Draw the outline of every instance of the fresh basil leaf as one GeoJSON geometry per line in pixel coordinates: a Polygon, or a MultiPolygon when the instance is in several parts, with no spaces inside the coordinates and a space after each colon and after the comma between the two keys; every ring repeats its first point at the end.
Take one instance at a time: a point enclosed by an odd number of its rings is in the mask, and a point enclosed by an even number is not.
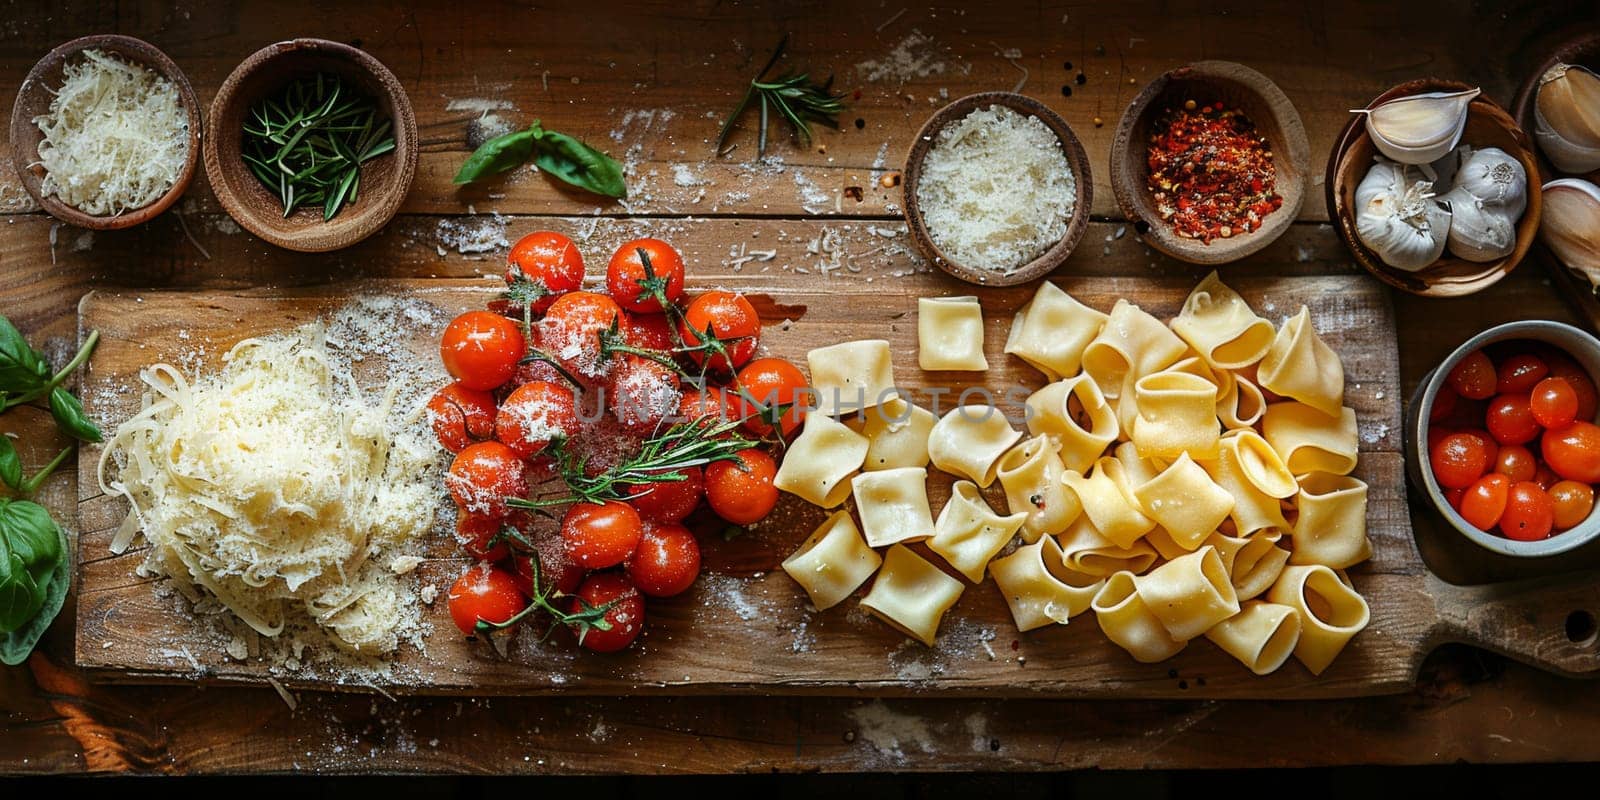
{"type": "Polygon", "coordinates": [[[30,501],[15,501],[0,499],[0,634],[16,631],[37,613],[44,603],[50,575],[64,558],[61,531],[43,507],[30,501]]]}
{"type": "MultiPolygon", "coordinates": [[[[60,558],[45,587],[43,603],[25,625],[9,633],[0,636],[0,663],[14,666],[23,663],[60,612],[70,588],[72,571],[72,558],[60,558]]],[[[70,547],[63,532],[58,529],[59,545],[62,553],[67,553],[70,547]]]]}
{"type": "Polygon", "coordinates": [[[23,482],[23,473],[21,461],[10,438],[0,433],[0,481],[13,490],[20,490],[23,482]]]}
{"type": "Polygon", "coordinates": [[[43,588],[18,556],[0,558],[0,633],[8,633],[22,628],[42,606],[45,598],[43,588]]]}
{"type": "Polygon", "coordinates": [[[465,161],[453,180],[454,184],[465,184],[511,170],[527,162],[534,150],[535,142],[540,133],[537,120],[529,129],[510,133],[486,141],[465,161]]]}
{"type": "Polygon", "coordinates": [[[93,421],[89,419],[78,399],[65,389],[58,387],[52,391],[50,398],[51,413],[59,427],[74,438],[88,442],[102,442],[102,434],[93,421]]]}
{"type": "Polygon", "coordinates": [[[0,393],[23,394],[36,389],[45,384],[51,376],[50,366],[42,356],[30,346],[20,332],[4,315],[0,315],[0,393]]]}
{"type": "Polygon", "coordinates": [[[575,187],[606,197],[626,198],[627,192],[622,165],[602,152],[575,138],[553,131],[546,130],[536,139],[535,162],[541,170],[575,187]]]}

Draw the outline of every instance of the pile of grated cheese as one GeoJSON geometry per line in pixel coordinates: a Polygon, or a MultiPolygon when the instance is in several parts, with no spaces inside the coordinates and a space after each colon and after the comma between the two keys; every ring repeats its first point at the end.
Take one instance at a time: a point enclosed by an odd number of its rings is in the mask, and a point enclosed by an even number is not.
{"type": "Polygon", "coordinates": [[[1043,121],[999,105],[978,109],[941,129],[925,158],[916,196],[928,234],[942,252],[963,266],[1009,273],[1042,255],[1065,235],[1076,201],[1076,179],[1056,134],[1043,121]]]}
{"type": "Polygon", "coordinates": [[[132,507],[111,548],[122,553],[141,530],[151,547],[143,571],[166,576],[199,607],[214,599],[261,636],[275,637],[308,621],[341,648],[367,657],[395,651],[402,630],[416,621],[415,597],[401,577],[421,560],[406,552],[432,529],[436,508],[437,453],[402,433],[403,422],[392,415],[396,390],[391,388],[377,405],[367,405],[352,377],[332,369],[324,329],[316,323],[283,335],[242,341],[227,354],[223,370],[191,385],[175,367],[159,363],[140,373],[148,389],[140,412],[117,428],[99,460],[99,485],[109,495],[127,497],[132,507]]]}
{"type": "Polygon", "coordinates": [[[47,171],[42,182],[42,191],[83,212],[97,216],[112,216],[154,203],[175,185],[189,156],[188,119],[173,83],[157,72],[96,50],[85,50],[82,60],[65,64],[63,85],[56,91],[48,113],[33,118],[43,135],[38,162],[47,171]]]}

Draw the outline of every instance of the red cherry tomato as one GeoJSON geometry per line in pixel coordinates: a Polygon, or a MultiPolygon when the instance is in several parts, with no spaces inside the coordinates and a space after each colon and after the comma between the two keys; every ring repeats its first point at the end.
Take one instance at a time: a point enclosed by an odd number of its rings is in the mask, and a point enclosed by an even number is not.
{"type": "Polygon", "coordinates": [[[447,372],[466,388],[489,392],[510,380],[527,349],[527,343],[518,325],[506,317],[487,311],[469,311],[455,318],[446,328],[441,341],[441,357],[447,372]]]}
{"type": "Polygon", "coordinates": [[[584,603],[593,608],[601,608],[613,603],[604,618],[611,628],[603,631],[595,628],[579,634],[581,646],[596,652],[617,652],[629,646],[641,633],[645,624],[644,599],[632,582],[624,573],[604,572],[591,575],[579,588],[569,607],[570,613],[578,613],[584,603]]]}
{"type": "Polygon", "coordinates": [[[691,422],[707,419],[720,423],[740,420],[744,417],[739,400],[721,389],[712,387],[703,392],[695,389],[684,390],[678,413],[679,421],[691,422]]]}
{"type": "Polygon", "coordinates": [[[519,587],[527,596],[534,596],[532,558],[538,558],[542,589],[570,596],[578,587],[587,572],[566,555],[564,541],[556,532],[545,530],[529,537],[534,548],[532,553],[517,553],[511,557],[512,568],[519,587]]]}
{"type": "Polygon", "coordinates": [[[540,381],[532,381],[519,387],[509,395],[501,406],[495,420],[496,437],[522,459],[531,459],[539,454],[552,442],[567,439],[580,431],[580,422],[576,414],[574,394],[566,385],[540,381]]]}
{"type": "Polygon", "coordinates": [[[1519,445],[1507,445],[1499,449],[1493,469],[1497,473],[1504,475],[1513,483],[1535,480],[1538,465],[1533,453],[1527,448],[1519,445]]]}
{"type": "Polygon", "coordinates": [[[621,310],[610,297],[592,292],[576,291],[561,296],[551,306],[540,324],[539,335],[541,347],[565,369],[581,378],[595,379],[604,376],[612,361],[602,357],[600,335],[615,325],[620,326],[621,310]]]}
{"type": "Polygon", "coordinates": [[[1505,511],[1512,482],[1505,475],[1490,473],[1480,478],[1465,491],[1459,506],[1459,513],[1467,522],[1480,530],[1487,531],[1492,530],[1499,522],[1505,511]]]}
{"type": "Polygon", "coordinates": [[[1580,524],[1587,519],[1595,504],[1594,490],[1590,485],[1574,481],[1559,481],[1547,490],[1553,504],[1553,528],[1558,531],[1567,530],[1580,524]]]}
{"type": "Polygon", "coordinates": [[[1496,391],[1501,394],[1528,392],[1549,373],[1548,365],[1536,355],[1524,353],[1510,356],[1502,362],[1497,372],[1496,391]]]}
{"type": "Polygon", "coordinates": [[[503,519],[508,513],[507,498],[527,496],[528,487],[523,463],[512,450],[500,442],[490,441],[474,444],[462,450],[455,458],[445,478],[445,484],[456,503],[466,512],[503,519]]]}
{"type": "Polygon", "coordinates": [[[1446,491],[1445,496],[1448,504],[1457,511],[1460,511],[1464,499],[1466,488],[1454,488],[1446,491]]]}
{"type": "Polygon", "coordinates": [[[714,512],[726,521],[741,525],[753,523],[764,518],[772,511],[778,499],[778,492],[773,483],[776,471],[776,464],[773,458],[762,450],[748,449],[738,453],[738,461],[717,461],[705,466],[706,491],[708,503],[714,512]]]}
{"type": "Polygon", "coordinates": [[[671,321],[663,314],[636,314],[630,313],[625,315],[625,323],[624,330],[626,342],[633,347],[666,353],[671,353],[676,345],[671,321]]]}
{"type": "Polygon", "coordinates": [[[448,591],[448,610],[457,627],[467,636],[475,635],[477,622],[504,623],[525,607],[524,595],[518,590],[515,580],[509,573],[485,563],[479,563],[468,568],[448,591]]]}
{"type": "Polygon", "coordinates": [[[1544,462],[1538,462],[1535,474],[1533,481],[1548,491],[1551,488],[1562,479],[1544,462]]]}
{"type": "Polygon", "coordinates": [[[793,363],[779,358],[763,358],[752,361],[738,372],[736,386],[746,406],[744,427],[758,436],[766,436],[772,432],[774,423],[781,421],[782,436],[788,437],[798,428],[804,419],[809,387],[805,377],[793,363]]]}
{"type": "Polygon", "coordinates": [[[462,511],[458,513],[455,535],[457,543],[473,558],[481,561],[496,562],[506,558],[510,549],[504,541],[495,541],[496,536],[502,531],[503,526],[513,524],[510,520],[462,511]]]}
{"type": "Polygon", "coordinates": [[[1455,433],[1444,437],[1431,451],[1431,463],[1436,480],[1447,489],[1465,488],[1469,486],[1487,471],[1490,461],[1490,454],[1480,439],[1468,433],[1455,433]]]}
{"type": "Polygon", "coordinates": [[[1510,489],[1506,509],[1499,523],[1501,531],[1510,539],[1521,541],[1535,541],[1547,538],[1552,530],[1554,518],[1554,506],[1550,496],[1544,489],[1532,482],[1515,483],[1510,489]]]}
{"type": "Polygon", "coordinates": [[[675,472],[684,476],[684,480],[667,480],[633,486],[627,499],[643,519],[655,522],[673,523],[680,522],[692,513],[704,496],[704,480],[702,467],[692,466],[675,472]]]}
{"type": "Polygon", "coordinates": [[[1460,397],[1479,400],[1490,398],[1495,392],[1497,378],[1494,366],[1488,356],[1481,351],[1473,351],[1463,358],[1448,374],[1447,381],[1460,397]]]}
{"type": "Polygon", "coordinates": [[[1534,388],[1530,397],[1530,410],[1536,422],[1547,429],[1554,429],[1562,427],[1576,419],[1579,405],[1578,395],[1566,378],[1552,377],[1541,380],[1534,388]]]}
{"type": "Polygon", "coordinates": [[[1587,422],[1574,422],[1560,429],[1547,432],[1542,440],[1542,453],[1546,464],[1561,478],[1591,484],[1600,483],[1600,426],[1587,422]]]}
{"type": "Polygon", "coordinates": [[[599,503],[578,502],[571,506],[563,519],[561,533],[565,542],[567,555],[585,569],[600,569],[620,564],[633,553],[639,542],[642,532],[642,520],[632,506],[624,502],[612,500],[599,503]]]}
{"type": "Polygon", "coordinates": [[[1600,393],[1588,372],[1575,361],[1563,353],[1551,352],[1544,355],[1549,368],[1549,376],[1565,378],[1578,396],[1578,405],[1576,419],[1583,421],[1594,421],[1600,406],[1600,393]]]}
{"type": "Polygon", "coordinates": [[[635,432],[648,434],[661,429],[665,420],[675,415],[681,403],[682,395],[678,374],[663,364],[645,357],[625,353],[614,365],[608,378],[606,402],[614,416],[623,427],[635,432]]]}
{"type": "Polygon", "coordinates": [[[512,292],[526,291],[518,288],[523,282],[532,283],[531,291],[538,296],[531,305],[534,313],[543,313],[560,295],[577,290],[581,287],[585,271],[582,255],[572,240],[561,234],[549,231],[537,231],[524,236],[514,244],[508,254],[508,264],[505,279],[512,292]]]}
{"type": "Polygon", "coordinates": [[[1429,414],[1429,422],[1439,422],[1448,418],[1454,411],[1459,400],[1459,396],[1447,381],[1439,387],[1429,414]]]}
{"type": "Polygon", "coordinates": [[[456,381],[441,388],[431,397],[426,406],[429,423],[441,445],[451,452],[457,453],[474,442],[492,438],[494,434],[495,404],[493,396],[487,392],[468,388],[456,381]]]}
{"type": "Polygon", "coordinates": [[[694,534],[681,525],[674,523],[646,523],[638,548],[626,563],[626,572],[641,592],[653,597],[668,597],[681,593],[692,585],[698,576],[701,563],[699,546],[694,534]]]}
{"type": "Polygon", "coordinates": [[[708,331],[727,353],[709,353],[700,349],[692,349],[688,354],[697,364],[725,372],[737,369],[749,361],[757,349],[761,328],[760,320],[754,308],[743,295],[725,291],[708,291],[690,301],[680,325],[680,334],[686,346],[696,348],[712,343],[713,338],[703,338],[708,331]]]}
{"type": "Polygon", "coordinates": [[[666,310],[654,292],[661,291],[669,305],[677,303],[684,295],[684,263],[679,253],[669,244],[659,239],[643,238],[623,243],[612,256],[607,268],[606,283],[608,292],[618,305],[629,311],[644,314],[662,314],[666,310]],[[654,275],[655,282],[647,288],[648,275],[654,275]],[[646,272],[644,265],[645,259],[650,263],[650,273],[646,272]]]}
{"type": "MultiPolygon", "coordinates": [[[[1429,454],[1446,437],[1459,431],[1444,426],[1435,424],[1430,426],[1427,435],[1427,444],[1429,454]]],[[[1083,419],[1079,419],[1078,424],[1085,429],[1089,429],[1089,421],[1083,419]]]]}
{"type": "Polygon", "coordinates": [[[1491,402],[1487,413],[1486,422],[1489,433],[1500,444],[1522,444],[1531,441],[1539,435],[1541,428],[1534,418],[1531,409],[1528,394],[1503,394],[1498,396],[1491,402]]]}

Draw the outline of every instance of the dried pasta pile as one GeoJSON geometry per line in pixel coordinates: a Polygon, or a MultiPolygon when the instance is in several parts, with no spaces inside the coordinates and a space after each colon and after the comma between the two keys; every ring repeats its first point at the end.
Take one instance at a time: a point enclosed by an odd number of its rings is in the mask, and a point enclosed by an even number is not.
{"type": "MultiPolygon", "coordinates": [[[[1088,308],[1048,281],[1016,316],[1005,349],[1044,373],[1051,382],[1026,398],[1026,435],[990,406],[960,406],[937,418],[895,391],[887,341],[857,341],[815,350],[808,355],[822,413],[810,414],[777,475],[777,486],[822,507],[836,508],[852,495],[860,524],[844,509],[834,514],[782,565],[821,609],[836,605],[877,573],[862,608],[931,646],[941,620],[967,586],[905,545],[920,541],[974,585],[992,575],[1022,631],[1060,623],[1091,609],[1107,637],[1142,663],[1165,660],[1203,636],[1259,674],[1272,673],[1292,656],[1318,675],[1368,622],[1370,609],[1341,570],[1371,557],[1366,528],[1367,484],[1351,476],[1358,453],[1356,416],[1343,402],[1343,365],[1314,329],[1306,307],[1277,329],[1213,274],[1195,288],[1170,326],[1123,299],[1107,314],[1088,308]],[[925,491],[928,463],[961,479],[935,520],[925,491]],[[1010,514],[994,512],[979,489],[999,481],[1010,514]],[[846,422],[829,415],[853,408],[862,412],[846,422]],[[1022,544],[997,559],[1020,534],[1022,544]]],[[[981,336],[945,335],[982,324],[979,303],[966,299],[923,300],[919,322],[923,368],[984,369],[981,336]]]]}

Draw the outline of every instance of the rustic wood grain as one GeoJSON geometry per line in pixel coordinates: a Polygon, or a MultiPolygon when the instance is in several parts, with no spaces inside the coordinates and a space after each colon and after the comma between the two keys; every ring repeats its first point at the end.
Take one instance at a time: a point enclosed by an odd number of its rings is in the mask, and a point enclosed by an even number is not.
{"type": "MultiPolygon", "coordinates": [[[[90,288],[283,286],[361,277],[471,276],[499,258],[435,254],[437,213],[625,214],[563,193],[536,175],[460,191],[447,183],[465,152],[470,110],[447,111],[449,99],[485,97],[517,106],[501,113],[518,125],[535,118],[620,151],[638,146],[635,175],[650,179],[632,206],[663,218],[596,225],[654,225],[686,250],[700,247],[704,223],[665,216],[805,215],[890,217],[894,193],[877,187],[877,152],[892,169],[940,94],[1013,87],[1020,73],[998,50],[1017,46],[1030,76],[1024,89],[1068,118],[1096,164],[1104,163],[1115,117],[1146,79],[1179,64],[1208,57],[1241,61],[1262,70],[1286,91],[1306,122],[1314,161],[1327,152],[1347,110],[1405,79],[1431,74],[1476,83],[1500,103],[1549,50],[1539,42],[1593,25],[1593,5],[1579,0],[1533,4],[1381,3],[1063,4],[986,8],[983,14],[829,1],[784,5],[621,3],[571,9],[412,5],[341,6],[335,16],[302,0],[242,8],[212,2],[24,0],[9,7],[0,47],[0,85],[13,92],[31,64],[53,46],[76,36],[113,30],[145,38],[172,54],[206,102],[238,60],[265,43],[307,33],[357,43],[390,64],[412,95],[425,143],[416,187],[398,219],[375,238],[345,252],[305,260],[231,233],[202,180],[180,206],[186,226],[212,257],[201,256],[171,212],[134,231],[97,235],[86,250],[69,227],[49,246],[51,226],[9,174],[0,174],[0,212],[21,215],[0,219],[0,308],[62,364],[76,335],[76,302],[90,288]],[[827,154],[776,147],[827,195],[860,184],[864,201],[807,203],[790,167],[751,169],[748,128],[730,159],[707,161],[716,123],[769,45],[786,29],[796,34],[793,62],[837,71],[864,91],[842,133],[820,132],[827,154]],[[867,59],[879,59],[915,29],[927,34],[948,71],[899,86],[844,74],[867,59]],[[677,187],[677,165],[706,185],[677,187]]],[[[926,738],[874,739],[855,717],[878,711],[872,701],[828,698],[604,698],[380,699],[304,692],[294,713],[270,690],[89,684],[72,664],[74,630],[57,624],[27,668],[0,668],[0,772],[283,772],[666,773],[791,770],[991,770],[1600,760],[1600,693],[1463,647],[1437,651],[1412,692],[1394,697],[1307,702],[889,700],[885,706],[926,738]],[[1238,745],[1272,731],[1271,752],[1238,745]]],[[[1515,318],[1577,319],[1539,269],[1526,266],[1483,294],[1445,302],[1395,296],[1402,378],[1408,392],[1447,350],[1489,324],[1515,318]]],[[[1563,565],[1512,563],[1469,545],[1414,505],[1413,524],[1429,569],[1458,584],[1543,576],[1566,566],[1600,566],[1600,550],[1563,565]]],[[[1303,223],[1227,275],[1350,274],[1358,269],[1328,226],[1303,223]]],[[[1094,223],[1067,270],[1072,274],[1201,277],[1137,245],[1133,227],[1112,219],[1094,223]]],[[[22,408],[0,417],[0,430],[20,434],[25,460],[40,466],[59,448],[43,413],[22,408]]],[[[72,514],[77,476],[62,473],[42,498],[59,516],[72,514]]],[[[725,253],[707,247],[695,268],[723,274],[725,253]]],[[[860,220],[795,221],[789,229],[815,231],[860,220]]],[[[1097,186],[1099,216],[1115,214],[1107,186],[1097,186]]],[[[544,226],[535,218],[512,217],[511,234],[544,226]]],[[[1306,222],[1326,219],[1315,201],[1301,209],[1306,222]]]]}

